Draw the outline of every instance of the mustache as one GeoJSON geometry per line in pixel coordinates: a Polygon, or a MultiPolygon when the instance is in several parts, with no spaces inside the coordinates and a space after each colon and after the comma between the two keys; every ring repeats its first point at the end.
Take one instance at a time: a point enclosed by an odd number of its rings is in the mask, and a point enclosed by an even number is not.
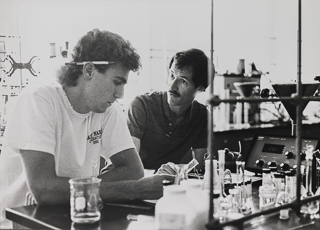
{"type": "Polygon", "coordinates": [[[169,90],[169,93],[173,94],[179,97],[180,97],[180,96],[179,92],[175,91],[173,91],[169,90]]]}

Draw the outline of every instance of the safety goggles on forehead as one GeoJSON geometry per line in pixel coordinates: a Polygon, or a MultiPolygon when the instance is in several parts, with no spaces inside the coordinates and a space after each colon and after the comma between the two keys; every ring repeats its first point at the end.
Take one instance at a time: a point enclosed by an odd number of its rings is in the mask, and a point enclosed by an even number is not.
{"type": "Polygon", "coordinates": [[[95,65],[107,65],[115,63],[116,62],[101,61],[88,61],[86,62],[73,62],[65,63],[65,65],[77,65],[77,66],[81,65],[85,65],[87,63],[91,63],[95,65]]]}

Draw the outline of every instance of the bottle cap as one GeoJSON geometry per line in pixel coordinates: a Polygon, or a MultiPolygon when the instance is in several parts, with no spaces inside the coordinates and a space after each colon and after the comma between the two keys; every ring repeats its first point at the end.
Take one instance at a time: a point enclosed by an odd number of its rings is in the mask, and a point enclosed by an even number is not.
{"type": "Polygon", "coordinates": [[[294,176],[293,172],[291,171],[285,171],[285,176],[294,176]]]}
{"type": "Polygon", "coordinates": [[[264,173],[270,173],[271,172],[270,168],[263,168],[262,171],[264,173]]]}
{"type": "Polygon", "coordinates": [[[285,178],[285,174],[283,173],[274,173],[274,177],[277,178],[285,178]]]}
{"type": "Polygon", "coordinates": [[[271,172],[277,172],[277,167],[269,167],[271,172]]]}

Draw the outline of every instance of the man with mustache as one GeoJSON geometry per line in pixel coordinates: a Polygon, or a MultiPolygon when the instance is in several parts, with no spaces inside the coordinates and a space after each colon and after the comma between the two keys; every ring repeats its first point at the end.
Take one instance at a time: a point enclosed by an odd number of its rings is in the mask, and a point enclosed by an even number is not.
{"type": "Polygon", "coordinates": [[[132,137],[138,152],[146,169],[159,169],[161,165],[171,162],[176,164],[187,163],[192,159],[192,149],[196,159],[200,162],[198,169],[203,167],[202,161],[207,150],[207,107],[194,99],[199,92],[204,92],[208,85],[207,75],[208,75],[208,59],[204,52],[198,49],[189,49],[189,50],[178,52],[173,56],[169,64],[169,82],[167,91],[147,93],[136,97],[130,105],[127,111],[127,123],[132,137]]]}

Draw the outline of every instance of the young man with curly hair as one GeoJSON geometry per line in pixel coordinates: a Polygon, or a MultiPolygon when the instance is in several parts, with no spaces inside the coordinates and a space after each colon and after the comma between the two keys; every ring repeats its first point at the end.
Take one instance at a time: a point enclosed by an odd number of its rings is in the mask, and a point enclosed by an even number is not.
{"type": "MultiPolygon", "coordinates": [[[[73,60],[61,69],[58,78],[60,84],[40,87],[34,90],[23,93],[19,96],[4,134],[5,138],[4,145],[0,158],[0,206],[2,222],[4,219],[4,208],[25,205],[27,193],[39,205],[50,205],[69,204],[70,198],[69,179],[91,177],[97,173],[102,180],[100,187],[100,194],[103,201],[117,201],[158,198],[162,196],[162,181],[173,177],[159,175],[144,177],[143,167],[128,130],[123,112],[116,100],[122,97],[124,92],[124,86],[128,80],[129,71],[137,71],[140,67],[140,58],[133,47],[119,35],[106,31],[95,29],[81,38],[74,49],[73,60]],[[101,160],[111,160],[113,168],[100,176],[98,169],[93,173],[93,165],[101,160]]],[[[0,222],[0,227],[6,226],[0,222]]]]}

